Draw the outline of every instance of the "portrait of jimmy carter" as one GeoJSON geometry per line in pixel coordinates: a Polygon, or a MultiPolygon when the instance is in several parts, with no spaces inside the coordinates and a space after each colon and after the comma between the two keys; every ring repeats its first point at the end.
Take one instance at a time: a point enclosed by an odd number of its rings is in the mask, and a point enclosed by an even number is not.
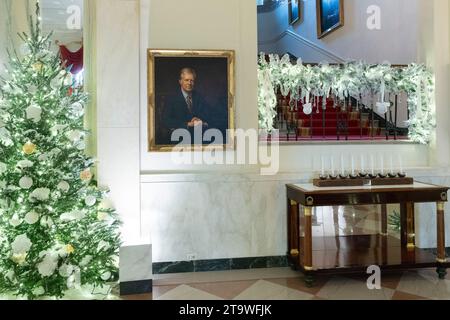
{"type": "MultiPolygon", "coordinates": [[[[218,129],[226,140],[226,131],[228,127],[228,77],[227,58],[211,58],[207,57],[189,58],[158,57],[155,62],[155,91],[156,97],[155,122],[156,145],[176,145],[181,141],[172,141],[172,133],[178,129],[188,129],[193,139],[195,128],[201,127],[204,132],[209,129],[218,129]]],[[[203,144],[211,144],[204,140],[203,144]]]]}

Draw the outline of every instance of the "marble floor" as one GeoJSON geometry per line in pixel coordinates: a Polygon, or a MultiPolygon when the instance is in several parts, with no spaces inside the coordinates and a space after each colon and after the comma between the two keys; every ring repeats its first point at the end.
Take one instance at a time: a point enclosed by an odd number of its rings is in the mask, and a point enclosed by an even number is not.
{"type": "MultiPolygon", "coordinates": [[[[434,269],[411,270],[406,272],[383,272],[381,276],[381,289],[370,290],[367,286],[368,275],[328,276],[318,276],[316,285],[310,289],[305,285],[302,274],[289,268],[273,268],[269,269],[258,269],[157,275],[154,276],[153,294],[121,297],[128,300],[312,300],[316,299],[341,300],[450,300],[450,274],[443,280],[439,280],[434,269]]],[[[319,208],[315,210],[313,218],[313,236],[320,236],[374,234],[379,233],[381,228],[379,208],[374,206],[350,207],[319,208]]],[[[389,234],[398,238],[399,234],[390,228],[389,234]]],[[[397,207],[389,207],[388,212],[398,211],[397,207]]]]}

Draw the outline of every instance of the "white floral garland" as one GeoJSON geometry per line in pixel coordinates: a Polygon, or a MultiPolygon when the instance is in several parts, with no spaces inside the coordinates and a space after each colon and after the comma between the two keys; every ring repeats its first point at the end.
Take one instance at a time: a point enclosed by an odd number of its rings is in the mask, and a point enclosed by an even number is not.
{"type": "Polygon", "coordinates": [[[380,100],[377,104],[377,108],[384,111],[389,104],[383,100],[387,93],[399,94],[405,92],[408,97],[408,106],[410,113],[410,118],[408,122],[410,140],[423,144],[428,144],[431,139],[432,133],[436,125],[435,115],[432,109],[434,93],[434,78],[432,72],[423,65],[412,64],[404,68],[397,68],[387,64],[372,65],[361,62],[348,63],[342,66],[331,66],[327,64],[321,64],[316,66],[304,65],[300,58],[295,65],[291,63],[288,54],[280,59],[278,55],[270,55],[267,63],[265,54],[261,54],[259,62],[258,75],[259,84],[258,101],[260,129],[270,132],[274,129],[274,119],[277,114],[276,110],[277,102],[276,93],[279,89],[284,97],[290,95],[295,100],[307,97],[311,94],[315,96],[328,96],[332,93],[341,99],[352,97],[359,99],[363,96],[369,94],[380,94],[380,100]]]}

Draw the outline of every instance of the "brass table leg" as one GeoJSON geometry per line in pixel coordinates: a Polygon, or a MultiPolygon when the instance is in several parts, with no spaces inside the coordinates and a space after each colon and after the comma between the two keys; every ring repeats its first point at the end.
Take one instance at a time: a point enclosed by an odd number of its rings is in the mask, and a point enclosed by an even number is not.
{"type": "Polygon", "coordinates": [[[444,212],[445,202],[438,202],[437,205],[437,259],[438,265],[437,272],[440,279],[444,279],[446,275],[446,268],[440,264],[446,263],[445,242],[445,225],[444,212]]]}
{"type": "Polygon", "coordinates": [[[304,231],[305,229],[304,246],[304,269],[306,273],[305,276],[305,281],[307,285],[311,287],[314,283],[314,279],[311,273],[313,270],[312,244],[312,207],[304,207],[305,222],[304,231]]]}
{"type": "Polygon", "coordinates": [[[405,203],[401,203],[401,242],[403,247],[407,247],[408,250],[415,250],[415,235],[414,206],[414,202],[407,202],[405,203]]]}
{"type": "MultiPolygon", "coordinates": [[[[289,253],[293,261],[299,258],[299,208],[298,203],[290,199],[289,203],[289,207],[290,213],[288,222],[289,224],[289,253]]],[[[298,259],[297,264],[301,262],[298,259]]]]}

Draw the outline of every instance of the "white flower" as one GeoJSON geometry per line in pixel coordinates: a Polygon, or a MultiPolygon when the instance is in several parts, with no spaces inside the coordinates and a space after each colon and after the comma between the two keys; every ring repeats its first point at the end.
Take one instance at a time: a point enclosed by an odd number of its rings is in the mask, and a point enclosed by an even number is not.
{"type": "Polygon", "coordinates": [[[14,254],[21,254],[25,253],[29,251],[32,245],[32,243],[25,233],[21,235],[17,236],[11,246],[14,254]]]}
{"type": "Polygon", "coordinates": [[[71,265],[67,264],[63,264],[59,269],[59,273],[61,276],[66,278],[72,275],[74,271],[74,267],[71,265]]]}
{"type": "Polygon", "coordinates": [[[7,165],[4,163],[0,162],[0,175],[5,173],[7,170],[7,165]]]}
{"type": "Polygon", "coordinates": [[[67,125],[56,125],[54,126],[53,126],[50,130],[53,136],[54,134],[54,136],[58,135],[59,132],[65,130],[67,127],[67,125]]]}
{"type": "Polygon", "coordinates": [[[46,227],[51,228],[54,224],[53,220],[49,217],[42,217],[41,221],[40,222],[41,226],[42,226],[46,227]]]}
{"type": "Polygon", "coordinates": [[[86,149],[86,144],[83,142],[79,142],[76,146],[77,150],[80,150],[81,151],[86,149]]]}
{"type": "Polygon", "coordinates": [[[92,196],[87,196],[85,200],[85,204],[90,207],[94,206],[95,205],[97,201],[96,197],[92,196]]]}
{"type": "Polygon", "coordinates": [[[19,265],[23,265],[26,261],[27,255],[27,253],[16,253],[12,255],[11,260],[14,262],[19,265]]]}
{"type": "Polygon", "coordinates": [[[102,280],[106,281],[110,279],[111,277],[111,272],[108,271],[104,273],[101,275],[102,280]]]}
{"type": "Polygon", "coordinates": [[[9,281],[13,282],[15,278],[15,274],[13,270],[9,270],[6,275],[6,277],[9,281]]]}
{"type": "Polygon", "coordinates": [[[42,162],[47,161],[49,159],[49,155],[45,153],[44,153],[40,155],[39,154],[38,160],[42,162]]]}
{"type": "Polygon", "coordinates": [[[22,168],[20,169],[30,168],[34,165],[32,161],[27,160],[23,160],[18,162],[17,167],[22,168]]]}
{"type": "Polygon", "coordinates": [[[84,257],[80,263],[80,266],[83,267],[87,266],[92,260],[93,257],[89,255],[88,255],[84,257]]]}
{"type": "Polygon", "coordinates": [[[77,130],[72,130],[68,132],[67,131],[66,135],[70,141],[74,142],[78,142],[83,137],[83,133],[81,131],[77,130]]]}
{"type": "Polygon", "coordinates": [[[19,218],[17,214],[15,214],[10,220],[9,222],[11,226],[16,227],[20,226],[22,224],[23,220],[19,218]]]}
{"type": "Polygon", "coordinates": [[[76,221],[81,220],[86,216],[86,213],[83,211],[79,210],[75,210],[70,212],[64,213],[60,216],[60,220],[64,222],[76,221]]]}
{"type": "Polygon", "coordinates": [[[102,250],[106,251],[110,249],[111,247],[112,246],[108,243],[102,240],[101,240],[98,245],[98,251],[102,251],[102,250]]]}
{"type": "Polygon", "coordinates": [[[42,262],[38,264],[38,270],[40,274],[44,277],[49,277],[54,274],[58,264],[58,257],[55,255],[50,254],[46,254],[42,262]]]}
{"type": "Polygon", "coordinates": [[[77,119],[83,116],[84,114],[84,109],[83,105],[79,102],[74,102],[69,108],[69,112],[73,118],[77,119]]]}
{"type": "Polygon", "coordinates": [[[33,185],[33,180],[29,177],[25,176],[20,179],[19,184],[20,188],[27,190],[30,189],[33,185]]]}
{"type": "Polygon", "coordinates": [[[30,198],[35,199],[41,201],[45,201],[49,199],[50,194],[50,190],[47,188],[39,188],[37,189],[36,189],[31,193],[30,198]]]}
{"type": "Polygon", "coordinates": [[[68,184],[66,181],[62,181],[58,184],[57,189],[63,192],[68,192],[70,188],[69,182],[68,184]]]}
{"type": "Polygon", "coordinates": [[[25,217],[25,222],[30,225],[32,225],[38,222],[40,217],[39,214],[34,211],[32,211],[28,213],[27,214],[25,217]]]}
{"type": "Polygon", "coordinates": [[[42,110],[40,106],[33,104],[26,109],[26,116],[28,120],[32,120],[34,123],[38,123],[41,120],[42,110]]]}
{"type": "Polygon", "coordinates": [[[5,129],[7,128],[0,128],[0,143],[7,147],[14,145],[13,144],[13,142],[11,138],[11,135],[8,130],[5,129]]]}
{"type": "Polygon", "coordinates": [[[33,294],[36,296],[40,296],[44,294],[45,293],[45,289],[44,288],[40,286],[41,287],[38,287],[33,290],[33,294]]]}

